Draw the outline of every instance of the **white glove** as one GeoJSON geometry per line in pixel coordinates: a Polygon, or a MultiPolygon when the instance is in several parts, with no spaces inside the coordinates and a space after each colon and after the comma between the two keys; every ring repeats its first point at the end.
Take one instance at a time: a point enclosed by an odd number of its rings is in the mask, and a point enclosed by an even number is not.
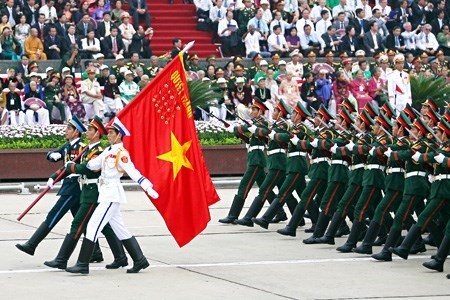
{"type": "Polygon", "coordinates": [[[439,163],[439,164],[443,163],[443,162],[445,158],[445,156],[441,153],[440,153],[434,157],[435,161],[439,163]]]}
{"type": "Polygon", "coordinates": [[[393,151],[392,150],[389,146],[388,149],[388,150],[384,152],[384,155],[389,158],[391,155],[393,151]]]}
{"type": "Polygon", "coordinates": [[[62,158],[62,155],[58,152],[54,152],[50,154],[49,157],[51,159],[55,161],[56,161],[62,158]]]}
{"type": "Polygon", "coordinates": [[[318,144],[318,139],[314,138],[312,142],[310,142],[310,145],[315,148],[317,148],[318,144]]]}
{"type": "Polygon", "coordinates": [[[421,154],[420,152],[416,151],[412,157],[411,157],[414,161],[418,162],[419,159],[421,154]]]}
{"type": "Polygon", "coordinates": [[[348,144],[345,146],[349,151],[353,151],[353,149],[355,145],[351,139],[348,144]]]}
{"type": "Polygon", "coordinates": [[[53,188],[54,182],[53,178],[49,178],[46,185],[49,187],[51,188],[49,189],[53,188]]]}
{"type": "Polygon", "coordinates": [[[297,145],[299,141],[299,137],[298,139],[297,135],[293,135],[295,136],[289,140],[295,145],[297,145]]]}
{"type": "Polygon", "coordinates": [[[153,187],[153,185],[148,179],[144,179],[140,184],[141,187],[144,191],[148,191],[146,190],[149,189],[153,187]]]}
{"type": "Polygon", "coordinates": [[[146,192],[151,198],[155,199],[159,198],[159,194],[152,188],[151,187],[147,189],[146,188],[146,192]]]}
{"type": "Polygon", "coordinates": [[[257,128],[256,126],[252,125],[248,127],[249,133],[250,131],[253,135],[254,134],[257,128]]]}
{"type": "Polygon", "coordinates": [[[271,140],[275,140],[274,139],[276,132],[272,130],[269,134],[268,136],[271,140]]]}
{"type": "Polygon", "coordinates": [[[428,179],[429,183],[433,183],[433,175],[429,174],[428,177],[428,179]]]}
{"type": "Polygon", "coordinates": [[[369,154],[372,156],[374,156],[375,151],[375,147],[372,147],[374,148],[370,149],[369,154]]]}
{"type": "Polygon", "coordinates": [[[246,143],[245,145],[246,149],[249,149],[250,145],[251,144],[246,143]]]}
{"type": "Polygon", "coordinates": [[[226,127],[225,130],[226,131],[230,133],[234,133],[234,126],[228,126],[230,127],[226,127]]]}
{"type": "Polygon", "coordinates": [[[334,154],[336,153],[338,147],[337,144],[335,144],[330,148],[330,152],[334,154]]]}

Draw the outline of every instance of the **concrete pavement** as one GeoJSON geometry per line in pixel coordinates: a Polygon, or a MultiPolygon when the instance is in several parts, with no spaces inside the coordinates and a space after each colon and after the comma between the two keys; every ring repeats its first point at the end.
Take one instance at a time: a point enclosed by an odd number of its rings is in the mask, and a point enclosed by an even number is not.
{"type": "MultiPolygon", "coordinates": [[[[141,191],[127,191],[128,204],[122,207],[125,224],[138,239],[145,254],[152,266],[138,274],[125,274],[125,269],[107,270],[103,266],[113,260],[104,237],[100,241],[105,259],[103,263],[91,265],[90,276],[79,276],[47,268],[43,262],[54,258],[69,227],[72,217],[68,214],[41,244],[33,257],[18,251],[14,245],[27,239],[42,221],[56,199],[56,193],[49,194],[19,223],[15,219],[37,195],[20,196],[11,194],[1,194],[0,233],[0,263],[1,299],[197,299],[417,299],[450,299],[450,281],[445,278],[445,273],[430,272],[420,265],[436,252],[431,246],[425,254],[414,255],[407,261],[396,259],[390,263],[380,263],[361,255],[336,253],[335,248],[344,243],[345,239],[337,239],[337,246],[319,245],[305,245],[300,241],[310,235],[299,229],[297,238],[288,238],[275,233],[276,229],[284,227],[285,223],[273,225],[268,230],[220,224],[216,221],[227,214],[235,191],[230,189],[219,189],[219,194],[223,200],[211,207],[212,219],[207,229],[198,237],[182,249],[178,247],[166,228],[161,217],[141,191]]],[[[245,213],[257,190],[252,189],[242,215],[245,213]]],[[[79,252],[79,244],[68,265],[74,264],[79,252]]],[[[450,271],[448,262],[445,267],[450,271]]]]}

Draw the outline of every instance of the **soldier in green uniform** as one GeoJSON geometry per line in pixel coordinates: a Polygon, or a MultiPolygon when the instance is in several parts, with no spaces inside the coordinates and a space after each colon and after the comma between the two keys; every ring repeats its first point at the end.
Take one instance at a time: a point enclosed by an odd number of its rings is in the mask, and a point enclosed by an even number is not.
{"type": "Polygon", "coordinates": [[[278,70],[274,72],[273,79],[277,80],[276,79],[282,74],[286,74],[287,73],[286,68],[286,61],[282,60],[281,59],[278,65],[278,70]]]}
{"type": "Polygon", "coordinates": [[[425,142],[423,137],[432,131],[423,122],[419,117],[414,122],[411,129],[411,138],[414,142],[409,150],[392,151],[389,147],[385,154],[389,158],[398,161],[404,161],[406,174],[404,186],[403,199],[395,213],[394,221],[385,244],[381,252],[371,256],[378,261],[392,261],[392,254],[389,249],[395,246],[400,238],[403,225],[408,218],[413,213],[416,206],[419,202],[423,202],[428,193],[427,171],[424,165],[413,160],[412,157],[411,149],[416,152],[425,153],[429,152],[429,147],[425,142]]]}
{"type": "Polygon", "coordinates": [[[257,72],[260,71],[261,68],[260,63],[262,59],[262,56],[259,54],[258,54],[253,58],[254,64],[254,65],[250,67],[247,73],[247,76],[250,80],[254,78],[257,72]]]}
{"type": "MultiPolygon", "coordinates": [[[[233,200],[228,216],[219,220],[220,223],[231,224],[238,218],[250,190],[255,182],[260,186],[263,182],[265,177],[264,169],[266,166],[266,156],[264,152],[265,148],[265,139],[262,139],[251,133],[247,149],[247,168],[243,176],[239,185],[238,191],[233,200]]],[[[251,107],[251,115],[254,125],[260,127],[267,128],[268,122],[263,117],[264,113],[269,109],[260,100],[255,99],[251,107]]],[[[226,131],[232,132],[237,136],[242,135],[249,132],[247,125],[240,125],[235,127],[229,126],[226,131]]]]}
{"type": "Polygon", "coordinates": [[[53,120],[52,115],[52,111],[54,106],[58,108],[61,117],[61,121],[66,121],[65,109],[64,102],[61,101],[61,96],[60,75],[57,73],[52,73],[50,80],[47,84],[44,91],[44,100],[47,106],[49,113],[51,122],[53,120]]]}
{"type": "Polygon", "coordinates": [[[277,7],[277,8],[272,11],[272,15],[274,19],[275,17],[276,12],[280,12],[283,20],[289,23],[290,23],[291,15],[290,13],[284,10],[284,1],[282,0],[280,0],[276,3],[277,7]]]}
{"type": "Polygon", "coordinates": [[[242,64],[236,64],[234,68],[234,75],[230,77],[228,81],[228,85],[229,89],[231,89],[235,87],[237,78],[242,77],[247,80],[245,84],[249,83],[248,82],[247,78],[245,78],[244,73],[245,68],[244,67],[242,64]]]}
{"type": "MultiPolygon", "coordinates": [[[[244,218],[235,221],[235,224],[253,227],[252,218],[256,217],[261,210],[265,201],[276,185],[280,189],[285,179],[286,171],[286,151],[287,143],[277,141],[273,139],[270,139],[268,144],[267,155],[268,156],[267,165],[268,172],[262,184],[260,185],[258,194],[255,198],[244,218]]],[[[248,127],[248,130],[253,134],[260,138],[266,138],[267,136],[274,137],[275,134],[288,132],[289,127],[285,119],[288,114],[292,114],[292,111],[284,100],[281,100],[274,109],[272,117],[275,121],[270,128],[266,128],[253,126],[248,127]]],[[[291,210],[293,212],[297,203],[295,201],[288,201],[288,206],[291,210]]],[[[286,215],[282,214],[278,220],[283,221],[287,219],[286,215]]]]}
{"type": "Polygon", "coordinates": [[[313,51],[309,51],[307,55],[307,60],[308,60],[303,66],[303,74],[312,73],[313,68],[315,63],[316,63],[316,53],[313,51]]]}
{"type": "Polygon", "coordinates": [[[430,64],[429,66],[428,60],[429,58],[427,53],[426,52],[422,52],[420,55],[421,62],[422,68],[421,66],[420,72],[425,72],[430,69],[430,64]]]}
{"type": "Polygon", "coordinates": [[[156,56],[152,56],[150,59],[150,66],[146,68],[146,72],[150,78],[151,79],[153,79],[159,72],[162,68],[159,65],[159,58],[156,56]]]}
{"type": "MultiPolygon", "coordinates": [[[[338,208],[334,214],[329,226],[324,236],[316,241],[316,243],[335,245],[335,237],[349,233],[349,229],[345,221],[346,216],[349,216],[350,220],[353,221],[353,212],[354,204],[359,198],[363,189],[362,185],[365,165],[367,155],[361,152],[348,151],[347,147],[340,147],[336,149],[336,153],[342,153],[342,155],[351,155],[352,161],[351,171],[350,173],[346,192],[342,197],[338,204],[338,208]],[[342,233],[338,234],[339,230],[342,233]]],[[[373,137],[370,129],[374,122],[366,107],[361,112],[355,120],[355,128],[357,128],[357,134],[353,137],[352,141],[360,146],[364,145],[365,143],[369,144],[373,142],[373,137]]],[[[347,101],[342,104],[346,105],[347,101]]]]}
{"type": "Polygon", "coordinates": [[[438,50],[436,53],[436,57],[439,65],[439,69],[442,69],[444,67],[449,67],[449,63],[448,60],[445,59],[444,52],[442,50],[438,50]]]}
{"type": "Polygon", "coordinates": [[[144,70],[146,70],[146,68],[145,64],[139,61],[139,53],[135,52],[134,51],[131,55],[130,62],[126,63],[126,67],[131,71],[133,72],[138,68],[140,67],[141,68],[144,70]]]}
{"type": "Polygon", "coordinates": [[[275,216],[278,211],[283,207],[284,203],[288,202],[288,207],[295,203],[291,197],[292,193],[295,190],[299,196],[306,187],[305,177],[308,173],[307,152],[299,149],[296,145],[301,141],[308,139],[310,131],[304,123],[311,114],[299,101],[295,107],[291,116],[291,119],[294,125],[291,132],[270,133],[270,138],[274,141],[288,144],[287,163],[286,171],[287,175],[280,188],[277,198],[272,202],[270,206],[261,218],[254,218],[252,219],[254,223],[266,229],[268,228],[270,222],[275,216]]]}
{"type": "Polygon", "coordinates": [[[450,202],[450,171],[445,164],[441,164],[446,157],[450,155],[450,143],[448,137],[450,133],[450,126],[443,118],[438,125],[436,134],[442,143],[439,145],[439,149],[431,149],[430,152],[422,153],[418,151],[414,153],[411,158],[418,163],[425,163],[434,164],[434,172],[432,181],[430,194],[428,198],[427,205],[423,211],[418,217],[417,223],[410,228],[407,235],[399,247],[389,249],[391,252],[405,259],[407,259],[413,245],[420,237],[423,232],[427,229],[430,231],[436,245],[440,245],[443,240],[443,246],[439,248],[438,254],[434,258],[434,263],[423,264],[425,266],[442,272],[444,259],[448,255],[450,244],[450,238],[442,239],[442,234],[435,224],[433,220],[438,218],[440,212],[448,211],[448,206],[450,202]]]}
{"type": "Polygon", "coordinates": [[[117,75],[116,76],[116,77],[120,75],[120,71],[121,67],[125,67],[124,55],[118,54],[115,59],[116,63],[116,64],[111,67],[111,74],[117,75]]]}
{"type": "MultiPolygon", "coordinates": [[[[83,154],[79,164],[67,164],[65,170],[65,174],[81,174],[80,183],[82,187],[81,193],[80,206],[72,222],[70,232],[66,236],[56,257],[54,260],[44,262],[44,264],[52,268],[65,269],[67,266],[67,262],[74,250],[81,234],[85,234],[86,226],[97,205],[98,195],[98,190],[97,181],[100,173],[89,170],[86,166],[89,160],[98,156],[103,150],[101,143],[101,137],[107,133],[101,119],[96,115],[89,125],[86,133],[86,137],[89,142],[88,149],[83,154]]],[[[102,231],[105,236],[112,251],[115,259],[113,263],[105,266],[108,269],[116,269],[127,265],[127,258],[120,241],[114,233],[108,224],[102,231]]],[[[54,179],[57,177],[57,172],[50,177],[54,179]]]]}
{"type": "Polygon", "coordinates": [[[346,156],[341,152],[337,152],[336,149],[343,146],[347,143],[347,139],[349,138],[344,130],[348,132],[351,125],[354,121],[349,111],[344,106],[336,117],[335,132],[336,134],[333,140],[320,139],[316,139],[317,142],[313,141],[317,146],[317,149],[329,151],[332,153],[330,166],[328,170],[328,184],[320,205],[320,212],[313,235],[307,239],[303,240],[303,243],[308,244],[314,244],[323,236],[331,218],[336,210],[338,203],[344,194],[345,193],[349,176],[349,171],[348,167],[351,160],[350,156],[346,156]]]}
{"type": "MultiPolygon", "coordinates": [[[[353,252],[363,254],[372,254],[372,247],[378,234],[383,226],[387,227],[385,222],[389,217],[389,212],[394,212],[398,207],[402,200],[404,187],[404,180],[405,168],[404,163],[388,158],[385,182],[384,196],[379,205],[377,205],[373,219],[372,219],[362,244],[353,250],[353,252]]],[[[405,113],[401,112],[393,126],[393,134],[396,138],[396,143],[388,146],[395,151],[408,150],[411,143],[407,137],[406,129],[410,130],[412,125],[409,119],[405,113]]],[[[373,154],[377,153],[382,156],[385,147],[375,147],[370,150],[373,154]]],[[[390,228],[385,228],[388,233],[390,228]]]]}
{"type": "Polygon", "coordinates": [[[275,72],[278,70],[279,66],[278,66],[280,61],[280,57],[278,53],[276,53],[271,56],[272,62],[273,63],[269,64],[269,69],[273,70],[275,72]]]}
{"type": "MultiPolygon", "coordinates": [[[[317,203],[320,203],[325,191],[327,185],[329,162],[329,152],[318,148],[317,145],[318,140],[314,139],[313,141],[307,140],[303,140],[296,145],[302,150],[312,151],[311,158],[311,164],[308,175],[310,181],[300,196],[300,200],[291,219],[285,228],[277,230],[279,234],[291,236],[296,236],[296,230],[307,209],[312,221],[313,225],[307,232],[313,232],[315,224],[317,220],[319,212],[317,203]],[[314,201],[314,197],[316,197],[316,201],[314,201]]],[[[315,127],[318,128],[317,138],[326,139],[332,139],[334,136],[333,132],[327,127],[322,124],[328,124],[333,117],[322,103],[320,108],[317,110],[314,121],[315,123],[315,127]]]]}
{"type": "Polygon", "coordinates": [[[247,25],[251,18],[252,19],[255,15],[255,10],[252,6],[252,1],[250,0],[244,0],[244,5],[245,7],[239,10],[237,14],[237,20],[239,31],[239,35],[242,36],[246,31],[247,33],[247,25]]]}
{"type": "Polygon", "coordinates": [[[188,71],[191,71],[196,72],[200,70],[199,63],[199,57],[195,53],[191,55],[190,54],[189,60],[190,62],[187,68],[188,71]]]}
{"type": "Polygon", "coordinates": [[[384,158],[376,153],[370,154],[370,149],[373,147],[383,146],[392,144],[392,138],[385,133],[392,129],[392,123],[382,112],[376,119],[373,128],[373,132],[377,138],[371,145],[355,145],[352,141],[345,147],[354,153],[368,154],[363,176],[362,191],[355,207],[353,224],[348,238],[345,244],[337,248],[336,250],[343,253],[351,252],[355,248],[360,234],[363,230],[365,226],[365,219],[368,214],[379,202],[382,198],[382,190],[384,186],[385,173],[384,172],[386,162],[384,158]]]}

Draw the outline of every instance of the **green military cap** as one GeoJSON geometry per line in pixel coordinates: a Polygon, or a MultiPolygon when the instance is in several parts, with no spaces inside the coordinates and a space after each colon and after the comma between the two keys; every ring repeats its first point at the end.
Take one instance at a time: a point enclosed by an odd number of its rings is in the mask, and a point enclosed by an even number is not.
{"type": "Polygon", "coordinates": [[[426,101],[422,103],[422,106],[426,106],[430,108],[435,111],[439,110],[438,109],[438,108],[435,102],[431,99],[427,99],[426,101]]]}
{"type": "Polygon", "coordinates": [[[448,122],[450,122],[450,112],[448,108],[445,110],[445,112],[442,117],[443,117],[444,120],[448,122]]]}
{"type": "Polygon", "coordinates": [[[442,118],[439,123],[437,127],[439,127],[437,128],[441,130],[448,136],[450,136],[450,124],[443,118],[442,118]]]}
{"type": "Polygon", "coordinates": [[[95,115],[93,120],[90,122],[88,126],[96,128],[100,135],[105,135],[107,132],[106,128],[104,126],[100,117],[96,115],[95,115]]]}
{"type": "Polygon", "coordinates": [[[356,108],[352,102],[347,98],[346,98],[343,100],[342,107],[346,109],[351,113],[352,113],[356,112],[356,108]]]}
{"type": "Polygon", "coordinates": [[[338,115],[340,117],[348,124],[352,124],[354,121],[354,120],[350,112],[344,107],[345,108],[342,108],[338,115]]]}
{"type": "Polygon", "coordinates": [[[395,116],[395,110],[392,106],[388,100],[387,102],[383,103],[385,104],[381,107],[381,111],[382,109],[383,113],[385,113],[388,118],[393,118],[391,117],[395,116]]]}
{"type": "Polygon", "coordinates": [[[255,97],[251,106],[259,109],[263,111],[264,112],[268,110],[267,106],[258,98],[255,97]]]}
{"type": "Polygon", "coordinates": [[[276,108],[278,108],[283,114],[285,116],[292,114],[292,110],[291,109],[285,101],[281,99],[277,105],[276,108]]]}
{"type": "Polygon", "coordinates": [[[393,124],[390,120],[384,113],[381,113],[377,116],[376,121],[376,122],[380,123],[383,128],[387,130],[391,130],[393,126],[393,124]]]}
{"type": "Polygon", "coordinates": [[[404,112],[407,114],[411,121],[413,121],[418,118],[418,116],[415,111],[408,102],[405,107],[404,112]]]}
{"type": "Polygon", "coordinates": [[[421,118],[415,118],[417,119],[413,122],[412,126],[415,127],[425,136],[432,133],[432,129],[427,126],[421,118]]]}
{"type": "Polygon", "coordinates": [[[316,114],[320,114],[325,120],[325,122],[329,122],[333,117],[326,107],[322,104],[321,105],[317,111],[316,114]]]}
{"type": "Polygon", "coordinates": [[[371,118],[375,118],[379,113],[378,108],[377,108],[374,106],[369,102],[367,102],[363,109],[367,111],[371,117],[371,118]]]}
{"type": "Polygon", "coordinates": [[[425,116],[429,118],[430,118],[433,123],[436,124],[440,121],[439,120],[441,117],[437,112],[431,109],[430,109],[424,114],[424,118],[425,116]]]}
{"type": "Polygon", "coordinates": [[[308,117],[312,117],[311,113],[305,108],[301,102],[302,101],[298,101],[295,107],[294,106],[294,111],[298,113],[300,115],[305,119],[308,117]]]}
{"type": "Polygon", "coordinates": [[[367,111],[363,109],[359,115],[358,116],[364,124],[365,122],[366,126],[369,126],[374,125],[375,122],[374,121],[370,115],[367,111]]]}
{"type": "Polygon", "coordinates": [[[409,118],[404,111],[401,111],[399,115],[396,120],[397,120],[397,123],[401,126],[408,129],[411,129],[412,124],[409,118]]]}

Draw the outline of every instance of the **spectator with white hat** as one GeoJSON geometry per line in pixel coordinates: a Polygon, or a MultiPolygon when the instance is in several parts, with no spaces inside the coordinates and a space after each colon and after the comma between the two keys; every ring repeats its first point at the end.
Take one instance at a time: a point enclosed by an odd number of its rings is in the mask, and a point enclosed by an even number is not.
{"type": "Polygon", "coordinates": [[[303,56],[297,48],[296,50],[292,51],[290,55],[292,59],[286,66],[286,71],[291,73],[293,77],[303,77],[303,65],[300,60],[303,56]]]}
{"type": "Polygon", "coordinates": [[[133,99],[139,92],[140,91],[139,87],[136,82],[133,81],[134,77],[134,76],[133,72],[127,69],[124,73],[124,78],[125,80],[120,83],[119,88],[122,99],[122,100],[126,100],[123,102],[127,103],[133,99]]]}
{"type": "Polygon", "coordinates": [[[100,85],[96,79],[96,70],[93,66],[87,69],[88,77],[87,79],[81,82],[80,93],[80,98],[83,103],[85,107],[86,113],[86,119],[92,119],[96,115],[102,118],[105,111],[105,107],[103,101],[103,94],[102,96],[100,85]]]}

